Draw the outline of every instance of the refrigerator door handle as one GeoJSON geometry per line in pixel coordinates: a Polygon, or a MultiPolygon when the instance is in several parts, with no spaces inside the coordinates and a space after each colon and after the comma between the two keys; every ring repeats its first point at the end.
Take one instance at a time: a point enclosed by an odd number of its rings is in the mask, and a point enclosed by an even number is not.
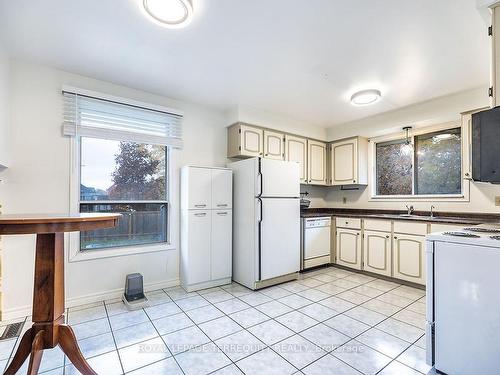
{"type": "Polygon", "coordinates": [[[262,270],[262,233],[263,211],[263,203],[261,198],[257,198],[257,200],[259,204],[259,210],[258,231],[258,259],[259,257],[258,264],[258,278],[259,282],[261,280],[262,270]]]}
{"type": "Polygon", "coordinates": [[[263,193],[263,179],[261,162],[261,158],[258,158],[258,172],[257,176],[259,187],[259,193],[255,196],[257,196],[257,198],[261,197],[263,193]]]}

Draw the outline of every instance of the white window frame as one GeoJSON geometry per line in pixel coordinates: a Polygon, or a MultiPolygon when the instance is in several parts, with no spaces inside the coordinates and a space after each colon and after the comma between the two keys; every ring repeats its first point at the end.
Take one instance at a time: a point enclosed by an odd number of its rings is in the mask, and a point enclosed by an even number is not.
{"type": "MultiPolygon", "coordinates": [[[[423,200],[433,202],[455,202],[459,201],[470,202],[470,178],[465,178],[465,173],[470,169],[468,165],[470,148],[470,124],[464,124],[455,121],[431,126],[423,128],[418,128],[413,130],[411,135],[413,143],[413,137],[424,134],[457,128],[461,128],[461,133],[462,145],[461,149],[462,175],[462,194],[420,195],[377,195],[376,192],[377,183],[376,178],[376,144],[403,139],[406,137],[403,133],[396,133],[369,139],[368,166],[368,170],[370,187],[370,201],[414,202],[418,202],[423,200]]],[[[414,189],[412,177],[412,191],[414,189]]],[[[415,160],[412,156],[412,164],[415,160]]]]}
{"type": "MultiPolygon", "coordinates": [[[[66,237],[66,247],[68,250],[68,262],[74,262],[87,261],[97,259],[125,256],[156,252],[177,250],[178,217],[174,214],[177,212],[178,191],[177,190],[178,180],[174,181],[176,174],[173,173],[177,165],[175,157],[176,153],[171,147],[165,146],[167,155],[166,167],[167,189],[167,195],[166,199],[168,203],[167,218],[167,241],[163,243],[148,244],[142,245],[107,248],[91,251],[82,251],[80,248],[80,232],[70,232],[66,237]]],[[[70,214],[76,214],[80,213],[80,177],[81,155],[81,136],[69,137],[70,147],[70,214]]],[[[140,103],[89,91],[93,96],[105,99],[112,98],[116,101],[120,101],[125,104],[134,103],[140,103]]],[[[152,109],[160,107],[151,105],[152,109]]]]}

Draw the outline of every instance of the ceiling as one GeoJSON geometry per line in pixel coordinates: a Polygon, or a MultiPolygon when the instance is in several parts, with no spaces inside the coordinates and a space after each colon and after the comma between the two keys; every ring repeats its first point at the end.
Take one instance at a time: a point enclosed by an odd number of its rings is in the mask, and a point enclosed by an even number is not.
{"type": "Polygon", "coordinates": [[[257,108],[326,127],[351,121],[437,97],[484,85],[489,80],[489,45],[485,23],[476,9],[473,0],[193,0],[195,18],[186,29],[172,30],[159,27],[145,18],[138,8],[138,0],[0,0],[0,36],[13,57],[49,65],[68,71],[178,99],[194,102],[221,110],[227,110],[239,105],[257,108]],[[384,100],[374,105],[360,108],[350,105],[349,97],[357,89],[380,88],[384,100]]]}

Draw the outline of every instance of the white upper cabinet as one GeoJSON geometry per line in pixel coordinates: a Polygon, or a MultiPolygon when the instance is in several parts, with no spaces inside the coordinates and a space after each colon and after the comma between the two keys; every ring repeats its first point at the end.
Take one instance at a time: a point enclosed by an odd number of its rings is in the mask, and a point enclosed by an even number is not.
{"type": "Polygon", "coordinates": [[[367,173],[368,169],[368,163],[367,158],[368,148],[367,141],[365,138],[358,137],[331,143],[330,148],[330,185],[366,185],[368,181],[367,173]]]}
{"type": "Polygon", "coordinates": [[[212,170],[208,168],[198,167],[190,167],[186,169],[185,173],[181,173],[181,184],[188,190],[181,193],[181,209],[199,209],[206,210],[212,208],[212,170]]]}
{"type": "Polygon", "coordinates": [[[285,137],[285,161],[291,161],[298,162],[300,166],[300,183],[307,183],[307,139],[305,138],[295,136],[286,134],[285,137]]]}
{"type": "Polygon", "coordinates": [[[264,142],[264,130],[258,127],[239,123],[237,123],[228,128],[228,158],[239,157],[256,157],[263,156],[264,142]]]}
{"type": "Polygon", "coordinates": [[[228,209],[232,207],[232,171],[227,169],[217,169],[213,168],[215,169],[211,169],[212,179],[212,184],[211,191],[212,189],[211,207],[214,209],[228,209]]]}
{"type": "Polygon", "coordinates": [[[500,105],[500,96],[498,91],[500,90],[500,3],[492,7],[492,18],[491,23],[492,31],[491,35],[492,41],[491,45],[492,47],[491,55],[492,59],[491,64],[491,99],[490,103],[492,107],[500,105]]]}
{"type": "Polygon", "coordinates": [[[326,143],[312,140],[307,140],[308,150],[307,156],[308,166],[308,172],[307,183],[314,185],[327,185],[327,170],[326,166],[327,158],[327,147],[326,143]]]}
{"type": "Polygon", "coordinates": [[[268,130],[264,130],[263,134],[264,140],[264,157],[269,159],[284,160],[284,133],[277,132],[268,130]]]}

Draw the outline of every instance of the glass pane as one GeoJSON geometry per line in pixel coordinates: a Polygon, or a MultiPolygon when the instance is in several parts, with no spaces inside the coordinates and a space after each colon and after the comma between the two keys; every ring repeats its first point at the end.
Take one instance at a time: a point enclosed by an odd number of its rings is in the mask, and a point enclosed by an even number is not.
{"type": "Polygon", "coordinates": [[[164,146],[159,146],[81,137],[81,201],[104,200],[113,200],[117,201],[126,200],[166,200],[166,174],[165,170],[166,164],[166,151],[164,146]]]}
{"type": "Polygon", "coordinates": [[[412,195],[412,178],[413,170],[412,163],[413,153],[411,148],[404,144],[404,140],[392,142],[377,143],[376,148],[376,176],[377,180],[376,195],[412,195]]]}
{"type": "Polygon", "coordinates": [[[431,194],[461,194],[461,132],[459,127],[455,129],[422,135],[416,137],[416,162],[417,170],[416,193],[420,195],[431,194]]]}
{"type": "Polygon", "coordinates": [[[119,219],[117,227],[108,229],[103,229],[81,232],[80,237],[80,246],[81,250],[95,250],[107,248],[149,244],[167,242],[167,203],[153,204],[80,204],[80,212],[93,213],[97,212],[120,213],[124,215],[119,219]]]}

